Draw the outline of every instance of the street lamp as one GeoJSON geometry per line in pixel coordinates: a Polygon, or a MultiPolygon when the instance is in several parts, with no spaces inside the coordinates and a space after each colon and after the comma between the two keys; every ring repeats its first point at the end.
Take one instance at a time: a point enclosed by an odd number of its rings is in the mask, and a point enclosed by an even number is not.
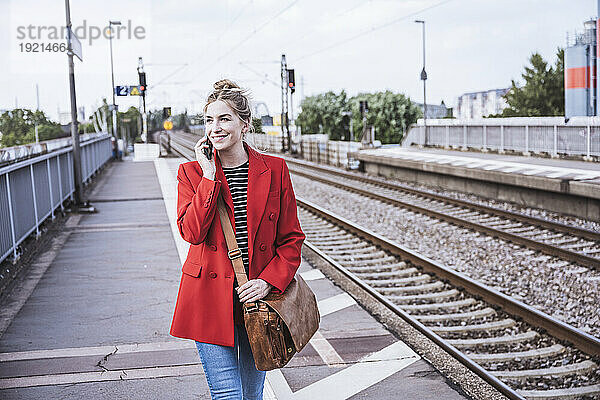
{"type": "MultiPolygon", "coordinates": [[[[80,143],[78,131],[76,95],[75,85],[74,66],[73,56],[75,54],[73,50],[74,35],[72,31],[72,26],[70,12],[70,4],[69,0],[65,0],[66,20],[66,26],[68,34],[67,52],[68,58],[71,108],[71,132],[73,155],[74,201],[77,207],[83,207],[82,179],[81,166],[80,143]]],[[[81,54],[77,57],[82,57],[81,54]]]]}
{"type": "Polygon", "coordinates": [[[421,20],[415,20],[415,23],[419,23],[422,24],[423,49],[423,67],[420,78],[423,82],[423,99],[424,105],[423,109],[424,123],[424,130],[425,136],[424,141],[424,145],[427,146],[428,142],[427,114],[426,91],[426,86],[427,74],[425,68],[425,21],[421,20]]]}
{"type": "Polygon", "coordinates": [[[113,34],[112,25],[121,25],[120,21],[109,21],[109,35],[110,51],[111,71],[111,75],[112,89],[111,87],[113,103],[112,104],[112,119],[113,135],[116,140],[117,134],[117,117],[116,110],[115,91],[114,74],[113,61],[112,38],[113,34]]]}

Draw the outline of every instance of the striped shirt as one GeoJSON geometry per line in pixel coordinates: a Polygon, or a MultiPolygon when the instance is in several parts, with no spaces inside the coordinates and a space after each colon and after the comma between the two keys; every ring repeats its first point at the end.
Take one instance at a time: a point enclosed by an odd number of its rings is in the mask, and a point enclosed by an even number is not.
{"type": "Polygon", "coordinates": [[[230,190],[234,206],[235,231],[237,244],[242,253],[242,259],[247,276],[249,272],[248,237],[247,220],[247,196],[248,176],[249,160],[242,165],[235,167],[222,167],[225,176],[230,190]]]}

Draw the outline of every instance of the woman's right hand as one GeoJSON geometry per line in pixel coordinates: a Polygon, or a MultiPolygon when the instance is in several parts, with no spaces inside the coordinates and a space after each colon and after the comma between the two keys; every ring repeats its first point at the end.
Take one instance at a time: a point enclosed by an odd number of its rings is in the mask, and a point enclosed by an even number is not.
{"type": "Polygon", "coordinates": [[[203,171],[203,176],[209,179],[214,180],[216,172],[216,167],[215,163],[214,156],[210,160],[206,157],[204,153],[204,149],[208,148],[208,136],[203,136],[196,144],[194,148],[196,156],[196,159],[203,171]]]}

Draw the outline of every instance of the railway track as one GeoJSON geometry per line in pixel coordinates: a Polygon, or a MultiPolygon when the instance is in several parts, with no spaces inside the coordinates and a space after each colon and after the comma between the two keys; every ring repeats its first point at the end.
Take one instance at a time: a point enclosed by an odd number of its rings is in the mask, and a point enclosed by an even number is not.
{"type": "MultiPolygon", "coordinates": [[[[324,166],[319,166],[296,159],[286,158],[290,172],[349,191],[382,201],[406,209],[495,237],[500,238],[561,259],[570,262],[600,270],[600,234],[593,231],[526,215],[454,198],[396,183],[388,182],[380,178],[364,176],[324,166]]],[[[172,144],[183,147],[193,146],[196,136],[187,135],[187,137],[173,136],[172,144]]]]}
{"type": "Polygon", "coordinates": [[[512,242],[575,263],[600,270],[600,234],[593,231],[542,219],[462,200],[454,199],[449,197],[372,177],[368,177],[320,166],[316,166],[294,159],[286,159],[292,173],[347,190],[425,215],[512,242]]]}
{"type": "MultiPolygon", "coordinates": [[[[300,222],[307,236],[306,245],[330,264],[376,297],[384,305],[418,329],[511,399],[535,399],[600,398],[600,340],[427,258],[314,205],[298,198],[300,222]]],[[[193,159],[192,142],[175,139],[171,141],[172,149],[187,158],[193,159]]]]}
{"type": "Polygon", "coordinates": [[[600,398],[600,373],[599,368],[600,340],[433,261],[308,202],[298,199],[300,219],[303,230],[307,236],[306,244],[357,283],[374,293],[391,309],[463,362],[471,361],[467,366],[511,398],[543,399],[600,398]],[[499,380],[517,394],[511,394],[497,384],[494,379],[499,380]]]}

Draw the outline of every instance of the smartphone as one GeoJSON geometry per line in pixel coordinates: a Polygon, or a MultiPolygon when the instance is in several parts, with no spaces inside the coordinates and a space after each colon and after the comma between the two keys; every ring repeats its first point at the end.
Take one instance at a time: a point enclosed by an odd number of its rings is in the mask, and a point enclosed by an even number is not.
{"type": "Polygon", "coordinates": [[[207,138],[208,146],[208,147],[203,149],[204,153],[208,160],[211,160],[213,155],[213,146],[211,141],[207,138]]]}

